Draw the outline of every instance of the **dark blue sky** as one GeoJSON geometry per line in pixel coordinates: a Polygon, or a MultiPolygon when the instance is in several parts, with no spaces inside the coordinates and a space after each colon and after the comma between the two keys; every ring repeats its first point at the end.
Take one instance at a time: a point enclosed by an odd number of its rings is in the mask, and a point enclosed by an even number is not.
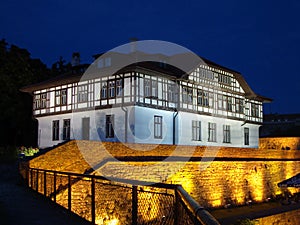
{"type": "Polygon", "coordinates": [[[261,95],[273,98],[274,102],[265,107],[265,113],[300,113],[300,74],[299,70],[300,60],[300,1],[296,0],[281,1],[277,0],[224,0],[214,1],[190,0],[181,1],[145,0],[130,1],[121,0],[117,1],[111,0],[26,0],[1,0],[0,5],[1,10],[0,19],[0,38],[5,38],[8,42],[30,50],[33,58],[39,58],[49,66],[63,56],[67,61],[71,60],[72,52],[77,51],[81,53],[82,62],[92,63],[92,54],[107,51],[122,44],[127,43],[132,36],[142,40],[160,40],[172,42],[181,45],[202,56],[222,65],[241,72],[254,91],[261,95]]]}

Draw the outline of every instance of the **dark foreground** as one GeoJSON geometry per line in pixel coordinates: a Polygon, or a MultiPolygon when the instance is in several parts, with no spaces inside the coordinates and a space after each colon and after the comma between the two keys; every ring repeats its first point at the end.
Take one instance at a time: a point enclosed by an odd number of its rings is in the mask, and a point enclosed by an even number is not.
{"type": "Polygon", "coordinates": [[[92,224],[73,213],[68,212],[66,209],[60,206],[38,194],[23,185],[18,173],[16,164],[0,164],[0,211],[1,225],[72,225],[89,225],[92,224]]]}

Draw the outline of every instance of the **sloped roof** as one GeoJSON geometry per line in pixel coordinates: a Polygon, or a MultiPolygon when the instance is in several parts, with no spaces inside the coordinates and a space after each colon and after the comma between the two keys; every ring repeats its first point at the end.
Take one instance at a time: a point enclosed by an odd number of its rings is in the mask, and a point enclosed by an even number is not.
{"type": "Polygon", "coordinates": [[[300,173],[298,173],[298,174],[290,178],[279,183],[278,182],[278,187],[293,187],[300,188],[300,173]]]}
{"type": "MultiPolygon", "coordinates": [[[[117,73],[133,71],[145,71],[155,74],[160,73],[165,76],[169,76],[172,78],[184,78],[187,73],[183,71],[188,71],[192,72],[195,68],[195,63],[202,64],[206,64],[211,67],[225,71],[233,74],[238,81],[245,92],[246,98],[254,99],[266,102],[271,102],[272,99],[258,95],[253,91],[240,73],[234,70],[227,68],[209,60],[201,57],[202,62],[195,62],[197,61],[190,62],[191,57],[185,57],[189,54],[183,53],[185,54],[178,54],[174,56],[170,57],[160,54],[154,54],[150,56],[150,59],[153,58],[153,61],[145,61],[129,64],[117,72],[117,73]],[[161,66],[161,62],[157,62],[157,58],[162,60],[171,58],[171,64],[166,63],[165,66],[161,66]],[[178,68],[172,65],[177,65],[178,61],[183,65],[187,66],[184,68],[178,68]],[[193,65],[193,68],[190,66],[193,65]]],[[[44,89],[66,84],[78,82],[80,81],[85,71],[89,66],[88,64],[72,67],[72,71],[39,83],[30,85],[22,88],[21,91],[31,93],[36,90],[44,89]]],[[[119,61],[122,61],[122,63],[129,58],[136,55],[131,55],[119,53],[113,53],[113,57],[117,57],[119,61]]],[[[138,57],[145,55],[146,53],[138,52],[138,57]]],[[[95,58],[100,56],[104,54],[99,54],[94,56],[95,58]]],[[[110,69],[107,69],[108,74],[110,69]]],[[[128,60],[129,63],[133,61],[128,60]]]]}

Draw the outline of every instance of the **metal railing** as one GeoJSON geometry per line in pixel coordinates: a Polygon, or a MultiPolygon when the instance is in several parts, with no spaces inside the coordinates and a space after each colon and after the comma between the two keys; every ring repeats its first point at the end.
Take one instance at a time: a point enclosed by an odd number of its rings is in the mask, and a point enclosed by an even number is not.
{"type": "Polygon", "coordinates": [[[99,176],[49,170],[30,168],[25,165],[20,165],[20,172],[29,187],[89,221],[93,224],[119,224],[146,225],[150,224],[181,225],[197,224],[204,225],[220,225],[217,221],[192,198],[180,185],[176,185],[160,183],[155,184],[133,180],[121,179],[112,181],[105,177],[99,176]]]}

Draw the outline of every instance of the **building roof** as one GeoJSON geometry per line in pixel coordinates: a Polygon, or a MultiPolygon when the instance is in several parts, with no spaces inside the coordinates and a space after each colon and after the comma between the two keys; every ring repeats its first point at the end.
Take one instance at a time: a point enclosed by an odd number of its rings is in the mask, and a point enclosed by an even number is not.
{"type": "MultiPolygon", "coordinates": [[[[156,54],[150,55],[150,60],[153,58],[153,61],[144,61],[135,63],[129,63],[125,67],[121,66],[121,69],[114,73],[128,72],[133,71],[142,72],[146,72],[151,75],[156,75],[159,73],[164,76],[168,76],[174,79],[187,79],[188,75],[186,71],[191,72],[195,69],[195,65],[205,64],[213,68],[222,70],[233,74],[238,81],[245,92],[245,96],[248,98],[258,100],[265,102],[271,102],[272,99],[258,95],[253,91],[240,73],[234,70],[227,68],[209,60],[201,57],[202,62],[192,61],[195,58],[189,57],[188,53],[183,53],[170,57],[160,54],[156,54]],[[178,68],[172,65],[177,65],[178,61],[181,65],[185,65],[181,68],[178,68]],[[158,62],[157,59],[161,59],[161,62],[158,62]],[[162,67],[162,63],[164,64],[162,67]]],[[[23,92],[33,93],[33,91],[54,87],[59,85],[63,85],[71,83],[79,82],[87,69],[94,64],[82,64],[84,65],[73,66],[71,71],[61,75],[57,76],[45,81],[27,86],[20,89],[23,92]]],[[[115,57],[120,64],[121,65],[130,57],[137,57],[137,55],[131,55],[119,53],[111,53],[114,55],[108,55],[115,57]]],[[[105,73],[110,75],[109,68],[103,68],[105,73]]],[[[144,53],[138,52],[138,57],[143,58],[144,53]]],[[[104,54],[93,55],[96,58],[104,54]]],[[[94,74],[92,78],[96,77],[98,74],[94,74]]],[[[147,54],[147,59],[149,59],[149,54],[147,54]]],[[[91,78],[89,75],[86,79],[91,78]]],[[[132,59],[127,62],[132,62],[132,59]]],[[[89,73],[93,75],[93,72],[89,73]]]]}
{"type": "Polygon", "coordinates": [[[295,187],[300,188],[300,173],[298,173],[298,174],[290,178],[279,183],[278,182],[278,187],[295,187]]]}

